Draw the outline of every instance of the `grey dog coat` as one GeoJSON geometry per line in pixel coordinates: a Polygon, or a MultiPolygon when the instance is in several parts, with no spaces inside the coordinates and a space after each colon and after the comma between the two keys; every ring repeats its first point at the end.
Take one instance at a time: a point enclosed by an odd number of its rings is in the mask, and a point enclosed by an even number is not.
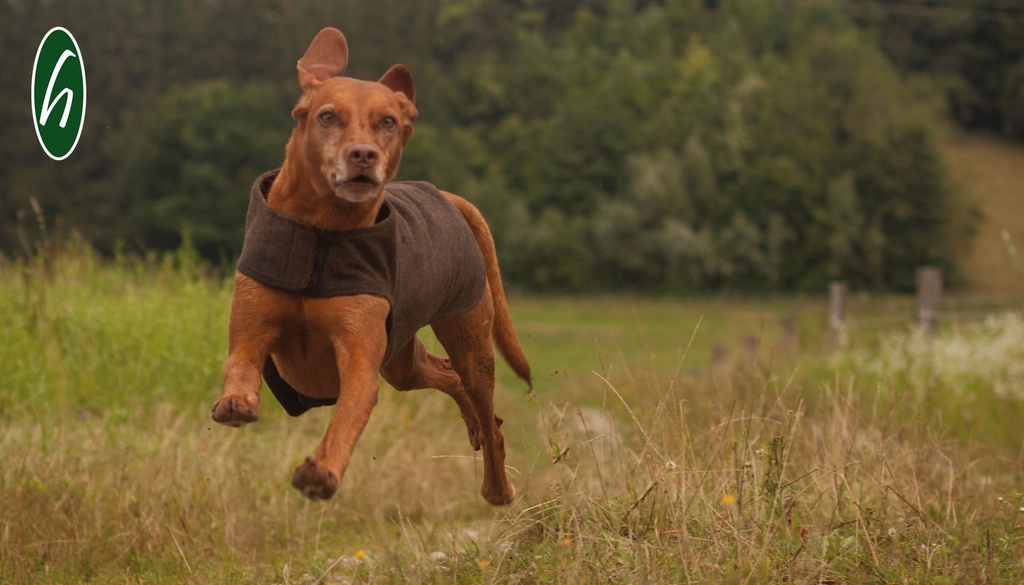
{"type": "MultiPolygon", "coordinates": [[[[423,182],[399,182],[387,184],[383,204],[375,225],[339,232],[325,231],[270,209],[265,198],[279,170],[261,175],[252,186],[243,247],[236,270],[271,288],[298,295],[319,298],[368,294],[387,299],[391,308],[386,322],[387,344],[382,366],[388,364],[418,330],[432,322],[461,315],[476,307],[485,291],[486,275],[482,254],[464,217],[433,185],[423,182]]],[[[300,393],[281,377],[272,356],[267,356],[262,375],[274,395],[290,415],[297,416],[312,407],[334,404],[334,399],[314,399],[300,393]]]]}

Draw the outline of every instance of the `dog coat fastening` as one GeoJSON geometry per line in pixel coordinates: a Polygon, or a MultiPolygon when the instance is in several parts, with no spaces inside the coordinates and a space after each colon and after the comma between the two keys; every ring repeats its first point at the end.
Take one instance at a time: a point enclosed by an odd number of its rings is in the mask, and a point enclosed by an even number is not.
{"type": "MultiPolygon", "coordinates": [[[[326,297],[368,294],[382,297],[391,304],[387,324],[387,346],[382,366],[390,362],[419,329],[432,322],[461,315],[476,307],[485,291],[486,275],[483,258],[469,227],[460,212],[434,186],[424,182],[397,182],[386,185],[384,202],[374,226],[338,232],[326,231],[272,210],[265,198],[279,171],[273,171],[260,176],[253,185],[246,221],[245,239],[237,267],[238,271],[269,287],[308,297],[326,297]]],[[[267,358],[262,375],[271,391],[289,414],[296,417],[312,407],[334,404],[334,399],[314,399],[301,394],[281,377],[272,357],[267,358]]]]}

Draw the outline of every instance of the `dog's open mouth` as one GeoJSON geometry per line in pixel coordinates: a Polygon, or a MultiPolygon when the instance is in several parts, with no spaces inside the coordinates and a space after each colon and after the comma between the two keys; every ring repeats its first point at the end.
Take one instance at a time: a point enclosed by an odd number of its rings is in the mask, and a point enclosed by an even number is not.
{"type": "Polygon", "coordinates": [[[347,181],[347,183],[354,184],[371,185],[375,185],[377,184],[375,180],[367,175],[363,174],[360,174],[347,181]]]}
{"type": "Polygon", "coordinates": [[[355,202],[362,202],[373,196],[381,183],[373,177],[367,174],[359,174],[347,178],[343,178],[339,176],[332,177],[332,183],[336,195],[344,199],[355,202]]]}

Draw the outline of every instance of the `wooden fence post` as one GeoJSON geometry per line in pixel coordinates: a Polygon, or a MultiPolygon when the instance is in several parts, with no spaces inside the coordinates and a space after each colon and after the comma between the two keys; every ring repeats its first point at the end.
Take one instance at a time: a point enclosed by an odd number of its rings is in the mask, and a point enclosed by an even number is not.
{"type": "Polygon", "coordinates": [[[940,268],[927,266],[918,268],[916,276],[917,298],[917,312],[916,317],[920,331],[927,337],[934,336],[936,330],[942,293],[942,277],[940,268]]]}
{"type": "Polygon", "coordinates": [[[740,339],[740,344],[744,365],[749,368],[754,368],[757,364],[761,340],[759,335],[755,333],[744,333],[740,339]]]}
{"type": "Polygon", "coordinates": [[[795,312],[787,311],[780,315],[779,319],[780,329],[780,335],[779,346],[781,351],[787,353],[795,353],[798,347],[797,316],[795,312]]]}
{"type": "Polygon", "coordinates": [[[727,345],[723,342],[717,341],[713,344],[712,351],[712,363],[713,367],[716,372],[724,369],[727,364],[729,351],[727,345]]]}
{"type": "Polygon", "coordinates": [[[845,343],[845,308],[848,286],[845,281],[831,281],[829,284],[829,314],[828,321],[830,346],[834,349],[842,347],[845,343]]]}

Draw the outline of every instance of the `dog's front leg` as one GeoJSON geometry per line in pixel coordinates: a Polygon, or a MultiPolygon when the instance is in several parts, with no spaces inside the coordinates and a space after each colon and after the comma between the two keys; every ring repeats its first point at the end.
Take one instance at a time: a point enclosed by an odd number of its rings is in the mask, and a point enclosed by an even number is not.
{"type": "Polygon", "coordinates": [[[342,313],[349,317],[341,326],[332,328],[331,337],[341,381],[341,386],[334,413],[325,435],[312,458],[308,457],[293,471],[292,485],[310,499],[329,499],[334,495],[349,465],[354,447],[367,424],[372,410],[378,399],[378,374],[386,347],[385,321],[388,313],[388,303],[375,297],[359,304],[359,312],[347,307],[342,313]],[[352,313],[361,313],[362,319],[352,313]]]}
{"type": "Polygon", "coordinates": [[[236,427],[256,421],[259,417],[259,391],[262,384],[262,369],[273,344],[281,335],[280,325],[281,303],[276,294],[242,275],[237,275],[229,324],[229,354],[223,370],[224,385],[223,394],[213,405],[210,416],[217,422],[236,427]]]}

